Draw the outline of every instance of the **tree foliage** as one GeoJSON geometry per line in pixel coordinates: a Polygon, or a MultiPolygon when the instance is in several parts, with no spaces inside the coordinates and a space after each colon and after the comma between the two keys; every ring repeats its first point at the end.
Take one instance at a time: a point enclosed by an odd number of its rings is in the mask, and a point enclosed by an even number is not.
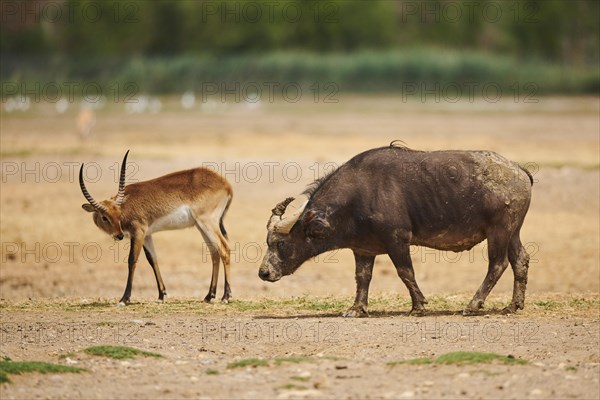
{"type": "Polygon", "coordinates": [[[600,2],[593,0],[517,0],[513,1],[377,0],[215,0],[153,1],[71,0],[63,2],[46,2],[38,0],[2,2],[0,52],[14,56],[31,55],[57,55],[67,58],[88,57],[121,58],[130,56],[205,55],[253,54],[286,50],[320,52],[347,52],[369,49],[396,49],[405,47],[434,46],[515,54],[525,58],[530,57],[581,65],[599,63],[600,2]]]}

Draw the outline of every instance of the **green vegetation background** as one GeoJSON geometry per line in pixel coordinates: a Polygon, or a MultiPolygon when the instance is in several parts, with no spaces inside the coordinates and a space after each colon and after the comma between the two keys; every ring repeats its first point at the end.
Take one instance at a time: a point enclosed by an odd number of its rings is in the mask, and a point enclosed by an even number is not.
{"type": "Polygon", "coordinates": [[[533,81],[540,93],[598,93],[600,87],[598,70],[600,55],[600,3],[596,0],[482,0],[432,1],[384,0],[233,0],[155,1],[129,0],[124,2],[91,0],[48,2],[29,0],[3,2],[0,36],[0,77],[3,82],[96,82],[107,88],[111,85],[135,82],[140,91],[151,93],[179,93],[184,90],[201,90],[203,82],[297,82],[304,85],[334,81],[342,91],[402,91],[404,82],[451,84],[495,82],[504,88],[533,81]]]}

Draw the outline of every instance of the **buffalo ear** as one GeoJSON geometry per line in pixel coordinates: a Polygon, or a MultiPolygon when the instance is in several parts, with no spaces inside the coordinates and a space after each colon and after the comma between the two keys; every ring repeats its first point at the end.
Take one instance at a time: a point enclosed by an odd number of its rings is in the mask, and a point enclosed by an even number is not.
{"type": "Polygon", "coordinates": [[[325,238],[329,236],[332,230],[330,225],[328,221],[324,218],[323,214],[315,211],[311,209],[306,215],[303,221],[304,225],[304,231],[307,238],[325,238]]]}
{"type": "Polygon", "coordinates": [[[82,207],[83,209],[88,212],[93,212],[97,210],[91,205],[92,204],[86,203],[82,205],[82,207]]]}

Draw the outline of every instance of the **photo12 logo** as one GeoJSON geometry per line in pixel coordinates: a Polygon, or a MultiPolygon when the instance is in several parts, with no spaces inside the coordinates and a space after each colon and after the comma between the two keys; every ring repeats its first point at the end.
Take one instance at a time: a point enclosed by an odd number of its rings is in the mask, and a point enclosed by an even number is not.
{"type": "Polygon", "coordinates": [[[534,1],[425,1],[419,0],[417,1],[404,1],[400,2],[401,14],[401,22],[405,24],[414,22],[419,23],[465,23],[472,24],[478,21],[491,24],[505,21],[525,23],[539,23],[539,13],[540,5],[534,1]]]}
{"type": "Polygon", "coordinates": [[[46,346],[50,344],[66,342],[73,343],[134,343],[143,341],[138,335],[144,331],[140,329],[141,325],[129,323],[99,323],[93,324],[79,323],[30,322],[32,323],[0,323],[0,344],[4,345],[18,343],[24,346],[46,346]]]}
{"type": "MultiPolygon", "coordinates": [[[[79,171],[82,163],[73,161],[52,162],[36,162],[24,161],[20,162],[12,161],[4,161],[0,163],[1,183],[10,183],[19,182],[24,184],[31,183],[56,183],[60,182],[77,183],[79,171]]],[[[85,181],[92,183],[99,182],[103,176],[109,176],[113,182],[119,183],[120,165],[117,161],[113,163],[105,170],[98,162],[86,162],[82,171],[85,181]]],[[[130,183],[138,181],[136,176],[139,171],[139,165],[134,162],[127,162],[126,181],[130,183]]]]}
{"type": "Polygon", "coordinates": [[[282,20],[288,23],[298,23],[304,21],[311,21],[317,23],[338,23],[339,7],[337,3],[329,1],[311,1],[307,2],[287,1],[203,1],[201,8],[202,17],[201,19],[203,23],[209,23],[213,21],[220,23],[273,23],[279,20],[282,20]]]}
{"type": "Polygon", "coordinates": [[[112,82],[104,86],[96,82],[81,82],[75,81],[51,82],[31,82],[27,83],[11,81],[6,81],[1,84],[2,89],[0,94],[2,103],[6,103],[13,99],[26,99],[35,103],[39,103],[43,102],[54,103],[66,100],[69,104],[79,100],[91,105],[107,101],[115,103],[134,103],[140,101],[135,97],[139,92],[139,88],[136,82],[112,82]]]}
{"type": "Polygon", "coordinates": [[[66,24],[107,22],[112,23],[138,23],[140,19],[140,7],[139,2],[125,1],[38,1],[4,0],[0,4],[0,19],[3,25],[54,23],[66,24]]]}
{"type": "Polygon", "coordinates": [[[242,82],[238,81],[224,82],[210,82],[206,81],[201,83],[201,99],[203,103],[214,101],[219,101],[223,103],[230,101],[237,103],[243,102],[250,103],[255,103],[264,102],[273,103],[277,100],[280,99],[288,103],[296,103],[308,96],[307,100],[311,100],[315,103],[339,103],[337,96],[339,89],[338,83],[332,82],[313,82],[309,85],[296,82],[279,82],[275,81],[253,82],[242,82]]]}
{"type": "Polygon", "coordinates": [[[402,342],[429,342],[427,341],[450,343],[469,342],[482,341],[488,343],[510,342],[518,344],[524,344],[539,343],[540,339],[539,335],[540,329],[539,324],[532,322],[518,322],[506,323],[498,321],[491,321],[483,322],[475,321],[455,322],[432,320],[421,322],[402,322],[400,328],[400,336],[402,342]]]}
{"type": "Polygon", "coordinates": [[[206,322],[200,325],[200,329],[197,333],[203,342],[219,342],[223,343],[232,342],[257,343],[291,342],[295,343],[300,342],[331,343],[335,343],[339,342],[340,327],[338,323],[334,322],[315,322],[306,324],[302,324],[293,321],[289,322],[266,321],[260,322],[250,322],[230,321],[228,322],[206,322]]]}
{"type": "Polygon", "coordinates": [[[437,103],[456,103],[460,101],[467,101],[472,104],[478,99],[488,103],[496,103],[503,99],[509,99],[516,103],[539,103],[540,99],[537,95],[539,91],[539,85],[534,82],[513,82],[509,84],[501,84],[497,82],[478,82],[474,81],[458,82],[444,82],[446,83],[423,81],[407,81],[402,83],[401,91],[402,95],[402,101],[405,103],[412,99],[416,99],[424,103],[431,101],[437,103]]]}

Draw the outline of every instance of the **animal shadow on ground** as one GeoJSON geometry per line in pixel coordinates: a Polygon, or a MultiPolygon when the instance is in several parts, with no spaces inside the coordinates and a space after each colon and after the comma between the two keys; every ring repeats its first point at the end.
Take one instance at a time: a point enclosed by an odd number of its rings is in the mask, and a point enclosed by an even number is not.
{"type": "MultiPolygon", "coordinates": [[[[78,309],[105,309],[109,310],[113,308],[120,308],[124,306],[118,306],[118,302],[112,300],[110,301],[95,301],[87,303],[81,303],[74,306],[78,309]]],[[[139,306],[145,304],[141,302],[132,301],[125,307],[134,308],[131,306],[139,306]]]]}
{"type": "MultiPolygon", "coordinates": [[[[463,316],[463,309],[460,310],[446,310],[426,311],[424,315],[412,316],[409,311],[375,311],[369,312],[368,318],[408,317],[417,317],[422,318],[431,317],[454,316],[463,316]]],[[[267,315],[255,316],[254,319],[280,319],[284,320],[291,319],[331,318],[341,318],[344,313],[333,312],[328,313],[310,314],[300,314],[280,316],[276,315],[271,316],[267,315]]],[[[491,308],[467,315],[464,317],[475,317],[487,315],[508,315],[500,308],[491,308]]]]}

